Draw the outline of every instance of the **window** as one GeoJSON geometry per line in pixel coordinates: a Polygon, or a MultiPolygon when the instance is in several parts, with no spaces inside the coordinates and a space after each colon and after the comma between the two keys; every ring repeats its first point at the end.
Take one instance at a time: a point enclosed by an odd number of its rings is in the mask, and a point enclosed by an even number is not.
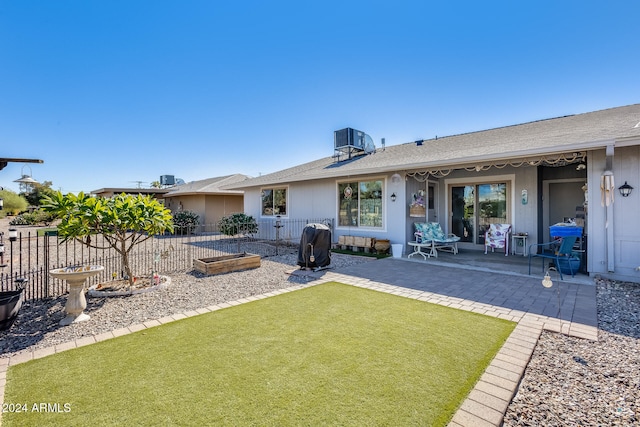
{"type": "Polygon", "coordinates": [[[287,216],[287,188],[271,188],[269,189],[262,189],[261,195],[262,201],[262,206],[261,210],[262,216],[275,216],[280,215],[287,216]]]}
{"type": "Polygon", "coordinates": [[[373,181],[355,182],[348,182],[338,183],[338,203],[339,209],[338,216],[339,226],[379,228],[383,228],[383,208],[382,203],[383,197],[382,184],[382,180],[371,180],[373,181]]]}

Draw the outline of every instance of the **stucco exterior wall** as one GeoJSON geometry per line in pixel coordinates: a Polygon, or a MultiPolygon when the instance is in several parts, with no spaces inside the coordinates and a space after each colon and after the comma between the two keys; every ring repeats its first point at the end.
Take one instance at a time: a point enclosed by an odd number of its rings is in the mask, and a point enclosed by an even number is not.
{"type": "Polygon", "coordinates": [[[207,195],[205,198],[205,224],[216,224],[222,217],[230,215],[234,213],[242,213],[244,210],[243,199],[243,195],[207,195]]]}
{"type": "Polygon", "coordinates": [[[201,225],[209,225],[215,223],[224,216],[244,211],[243,195],[199,195],[192,195],[176,196],[167,198],[165,203],[168,208],[174,213],[181,210],[195,212],[199,217],[199,221],[201,225]]]}

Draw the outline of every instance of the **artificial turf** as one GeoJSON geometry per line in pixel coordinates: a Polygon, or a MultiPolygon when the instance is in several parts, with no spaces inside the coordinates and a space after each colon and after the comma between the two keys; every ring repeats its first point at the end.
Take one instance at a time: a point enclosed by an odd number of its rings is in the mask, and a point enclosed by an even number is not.
{"type": "Polygon", "coordinates": [[[515,326],[512,322],[371,290],[335,283],[327,283],[173,322],[139,332],[9,367],[4,399],[5,404],[25,404],[26,411],[3,413],[3,426],[170,425],[423,425],[446,425],[515,326]]]}

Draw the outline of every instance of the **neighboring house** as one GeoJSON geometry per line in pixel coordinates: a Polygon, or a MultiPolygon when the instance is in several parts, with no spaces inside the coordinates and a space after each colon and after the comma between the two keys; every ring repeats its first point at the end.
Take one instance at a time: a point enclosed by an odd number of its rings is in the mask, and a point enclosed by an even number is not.
{"type": "Polygon", "coordinates": [[[171,190],[170,188],[102,188],[97,190],[92,191],[91,194],[100,197],[109,198],[123,193],[126,194],[134,195],[134,196],[139,194],[144,195],[150,195],[161,201],[163,200],[165,194],[171,190]]]}
{"type": "Polygon", "coordinates": [[[327,144],[327,153],[339,153],[315,161],[227,186],[227,189],[244,190],[244,212],[260,219],[280,217],[294,219],[330,217],[335,219],[334,242],[340,234],[391,239],[391,243],[404,243],[413,239],[413,222],[437,220],[445,231],[461,237],[460,250],[483,250],[484,231],[490,223],[510,223],[516,233],[528,233],[528,244],[550,241],[550,226],[567,218],[575,218],[584,223],[586,268],[591,275],[600,274],[625,280],[640,281],[640,230],[633,219],[640,211],[640,104],[627,106],[470,133],[371,149],[370,143],[344,146],[344,141],[327,144]],[[625,182],[639,188],[623,199],[617,189],[625,182]],[[410,207],[414,201],[424,201],[424,214],[410,207]]]}
{"type": "Polygon", "coordinates": [[[222,189],[223,186],[238,184],[249,178],[245,175],[236,174],[186,183],[172,188],[164,195],[166,207],[174,213],[179,211],[188,210],[198,214],[200,224],[205,225],[214,224],[223,217],[234,213],[243,212],[243,191],[222,189]]]}

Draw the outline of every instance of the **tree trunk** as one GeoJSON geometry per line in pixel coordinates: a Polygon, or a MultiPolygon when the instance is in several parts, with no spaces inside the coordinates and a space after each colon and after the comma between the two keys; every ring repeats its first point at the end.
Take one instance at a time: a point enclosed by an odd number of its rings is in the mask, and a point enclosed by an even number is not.
{"type": "Polygon", "coordinates": [[[126,242],[122,239],[120,250],[117,251],[121,253],[122,259],[122,264],[124,268],[127,279],[128,277],[129,285],[132,289],[134,285],[134,277],[131,270],[128,257],[128,253],[126,249],[126,242]]]}

